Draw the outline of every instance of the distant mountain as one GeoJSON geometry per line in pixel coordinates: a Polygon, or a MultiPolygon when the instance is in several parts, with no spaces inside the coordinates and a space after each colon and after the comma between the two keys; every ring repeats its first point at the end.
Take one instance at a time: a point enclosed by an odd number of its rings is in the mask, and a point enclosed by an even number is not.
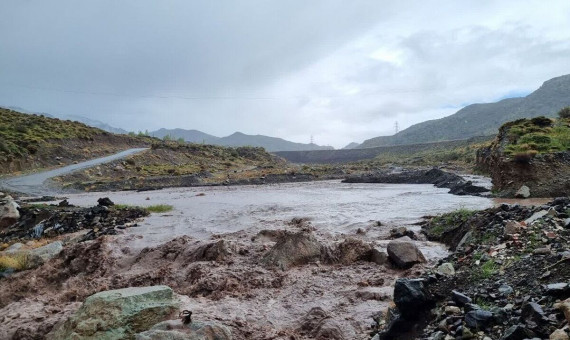
{"type": "Polygon", "coordinates": [[[196,130],[174,129],[167,129],[161,128],[161,129],[148,133],[152,136],[160,138],[163,138],[167,135],[169,135],[176,139],[181,138],[188,142],[195,143],[213,144],[221,138],[196,130]]]}
{"type": "Polygon", "coordinates": [[[82,116],[73,115],[57,114],[51,114],[40,112],[36,112],[30,111],[20,107],[14,106],[6,106],[5,108],[20,112],[21,113],[41,115],[45,117],[52,118],[56,118],[64,120],[77,121],[89,126],[98,128],[105,131],[118,134],[126,134],[129,133],[125,130],[120,128],[116,128],[109,125],[100,121],[92,119],[82,116]]]}
{"type": "Polygon", "coordinates": [[[59,115],[61,116],[56,116],[57,118],[75,121],[81,122],[89,126],[95,127],[108,132],[119,134],[125,134],[129,133],[125,130],[120,128],[116,128],[105,123],[100,121],[81,116],[71,115],[59,115]]]}
{"type": "Polygon", "coordinates": [[[500,126],[506,122],[522,118],[530,118],[543,115],[553,118],[559,110],[566,106],[570,106],[570,75],[564,75],[547,81],[538,89],[525,97],[504,99],[496,103],[474,104],[467,106],[452,115],[439,119],[427,121],[414,125],[392,136],[381,136],[366,140],[357,148],[365,148],[392,145],[410,144],[459,139],[465,139],[470,137],[496,134],[500,126]]]}
{"type": "Polygon", "coordinates": [[[350,143],[341,149],[352,149],[356,148],[361,145],[360,144],[355,142],[352,142],[350,143]]]}
{"type": "Polygon", "coordinates": [[[249,135],[239,132],[233,134],[225,137],[216,137],[197,130],[173,129],[162,129],[148,133],[152,136],[162,138],[167,135],[169,135],[174,138],[183,138],[189,142],[210,144],[226,146],[247,146],[264,147],[268,152],[285,151],[298,151],[321,150],[331,150],[335,148],[328,146],[321,146],[314,144],[310,144],[296,143],[279,138],[260,135],[249,135]]]}
{"type": "Polygon", "coordinates": [[[331,150],[335,148],[328,146],[320,146],[313,143],[309,144],[297,143],[278,138],[261,135],[248,135],[240,132],[236,132],[229,136],[220,138],[215,144],[227,146],[252,146],[263,147],[268,151],[272,152],[277,151],[298,151],[321,150],[331,150]]]}

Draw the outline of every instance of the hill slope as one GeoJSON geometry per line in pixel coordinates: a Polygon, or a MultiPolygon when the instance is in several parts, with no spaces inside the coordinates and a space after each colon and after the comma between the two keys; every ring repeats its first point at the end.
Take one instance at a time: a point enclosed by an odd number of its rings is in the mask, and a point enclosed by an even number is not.
{"type": "Polygon", "coordinates": [[[158,130],[151,132],[150,135],[154,137],[163,138],[168,135],[175,139],[182,138],[188,142],[194,143],[215,144],[213,143],[221,138],[197,130],[173,129],[168,129],[162,128],[158,130]]]}
{"type": "Polygon", "coordinates": [[[33,114],[25,114],[0,107],[0,174],[7,174],[18,171],[22,171],[51,166],[70,164],[76,161],[81,161],[106,155],[137,146],[142,146],[146,144],[143,140],[122,135],[115,135],[97,128],[90,127],[82,123],[57,119],[33,114]]]}
{"type": "Polygon", "coordinates": [[[501,125],[509,121],[524,118],[531,118],[539,116],[555,117],[556,113],[562,108],[570,105],[570,75],[564,75],[547,81],[537,90],[525,97],[505,99],[495,103],[479,104],[473,104],[465,107],[454,114],[440,119],[423,122],[412,126],[392,136],[381,136],[364,141],[358,148],[365,148],[390,145],[410,144],[448,140],[463,139],[475,136],[493,135],[501,125]]]}

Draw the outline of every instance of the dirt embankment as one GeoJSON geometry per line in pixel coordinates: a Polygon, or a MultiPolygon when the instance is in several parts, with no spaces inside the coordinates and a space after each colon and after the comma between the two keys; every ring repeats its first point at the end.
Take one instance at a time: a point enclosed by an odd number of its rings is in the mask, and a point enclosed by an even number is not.
{"type": "Polygon", "coordinates": [[[524,197],[553,197],[566,196],[570,191],[570,152],[560,145],[558,139],[566,138],[568,121],[562,120],[555,122],[543,117],[530,120],[522,120],[509,123],[501,127],[495,141],[489,146],[477,151],[477,168],[489,174],[492,178],[494,191],[498,197],[513,197],[517,195],[524,197]],[[529,188],[519,191],[524,186],[529,188]]]}
{"type": "Polygon", "coordinates": [[[378,335],[378,339],[444,339],[448,338],[521,340],[533,338],[568,339],[570,316],[570,220],[569,216],[570,200],[564,196],[540,207],[525,207],[517,205],[504,205],[475,213],[456,226],[453,220],[429,221],[424,227],[428,234],[444,235],[440,239],[455,248],[455,253],[439,261],[439,266],[415,279],[402,279],[397,281],[393,296],[396,305],[383,332],[378,335]]]}

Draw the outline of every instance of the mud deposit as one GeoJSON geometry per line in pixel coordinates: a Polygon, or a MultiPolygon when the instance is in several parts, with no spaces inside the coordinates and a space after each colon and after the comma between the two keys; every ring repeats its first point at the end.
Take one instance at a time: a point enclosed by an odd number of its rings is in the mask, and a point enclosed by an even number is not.
{"type": "MultiPolygon", "coordinates": [[[[171,212],[149,216],[138,227],[121,230],[119,235],[103,236],[93,241],[67,245],[61,254],[37,269],[21,272],[0,281],[0,319],[3,325],[0,338],[39,339],[59,321],[68,316],[88,296],[98,291],[135,286],[168,284],[176,293],[189,296],[183,309],[193,310],[193,320],[216,320],[231,328],[234,339],[365,339],[371,333],[375,315],[389,306],[395,278],[417,275],[422,268],[418,265],[408,270],[399,270],[372,257],[371,251],[385,251],[391,227],[411,224],[421,217],[461,208],[484,208],[492,206],[492,201],[482,197],[454,196],[430,185],[345,184],[331,181],[310,183],[264,186],[176,189],[147,192],[125,192],[70,195],[69,203],[92,206],[98,197],[109,196],[115,203],[136,205],[169,204],[175,206],[171,212]],[[275,254],[275,245],[290,235],[304,235],[303,252],[275,254]]],[[[442,246],[426,241],[416,242],[431,263],[447,254],[442,246]]]]}

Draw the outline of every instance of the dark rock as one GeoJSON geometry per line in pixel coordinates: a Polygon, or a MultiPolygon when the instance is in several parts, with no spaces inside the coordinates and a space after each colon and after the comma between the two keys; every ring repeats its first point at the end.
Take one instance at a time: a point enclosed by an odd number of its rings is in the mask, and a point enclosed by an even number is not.
{"type": "Polygon", "coordinates": [[[103,198],[99,198],[98,201],[97,200],[99,206],[105,206],[107,207],[112,206],[115,204],[107,197],[103,198]]]}
{"type": "Polygon", "coordinates": [[[303,265],[320,259],[322,245],[315,238],[312,234],[301,231],[297,233],[285,233],[263,258],[262,261],[265,265],[278,267],[284,270],[297,265],[303,265]]]}
{"type": "Polygon", "coordinates": [[[529,339],[535,337],[535,333],[530,330],[526,328],[522,325],[514,325],[507,329],[503,335],[504,336],[500,339],[503,340],[520,340],[529,339]]]}
{"type": "Polygon", "coordinates": [[[465,322],[468,327],[479,330],[484,329],[492,323],[493,319],[493,315],[491,312],[483,310],[473,310],[465,314],[465,322]]]}
{"type": "Polygon", "coordinates": [[[412,317],[420,313],[432,303],[432,299],[427,290],[423,279],[398,279],[395,284],[394,291],[394,302],[404,317],[412,317]]]}
{"type": "Polygon", "coordinates": [[[509,295],[513,293],[513,288],[511,286],[504,284],[500,286],[499,285],[498,292],[504,295],[509,295]]]}
{"type": "Polygon", "coordinates": [[[553,296],[564,296],[570,293],[570,285],[567,283],[554,283],[546,285],[545,290],[546,290],[546,294],[553,296]]]}
{"type": "Polygon", "coordinates": [[[541,307],[541,306],[534,302],[526,302],[522,307],[521,314],[521,318],[527,322],[532,322],[538,325],[545,321],[545,317],[544,312],[541,307]]]}
{"type": "Polygon", "coordinates": [[[405,269],[412,267],[414,264],[426,262],[425,258],[421,252],[413,242],[409,241],[393,240],[388,244],[387,248],[387,252],[390,259],[396,266],[405,269]]]}
{"type": "Polygon", "coordinates": [[[464,305],[472,302],[472,299],[470,298],[466,295],[462,293],[455,290],[453,290],[452,293],[452,298],[459,306],[463,306],[464,305]]]}

